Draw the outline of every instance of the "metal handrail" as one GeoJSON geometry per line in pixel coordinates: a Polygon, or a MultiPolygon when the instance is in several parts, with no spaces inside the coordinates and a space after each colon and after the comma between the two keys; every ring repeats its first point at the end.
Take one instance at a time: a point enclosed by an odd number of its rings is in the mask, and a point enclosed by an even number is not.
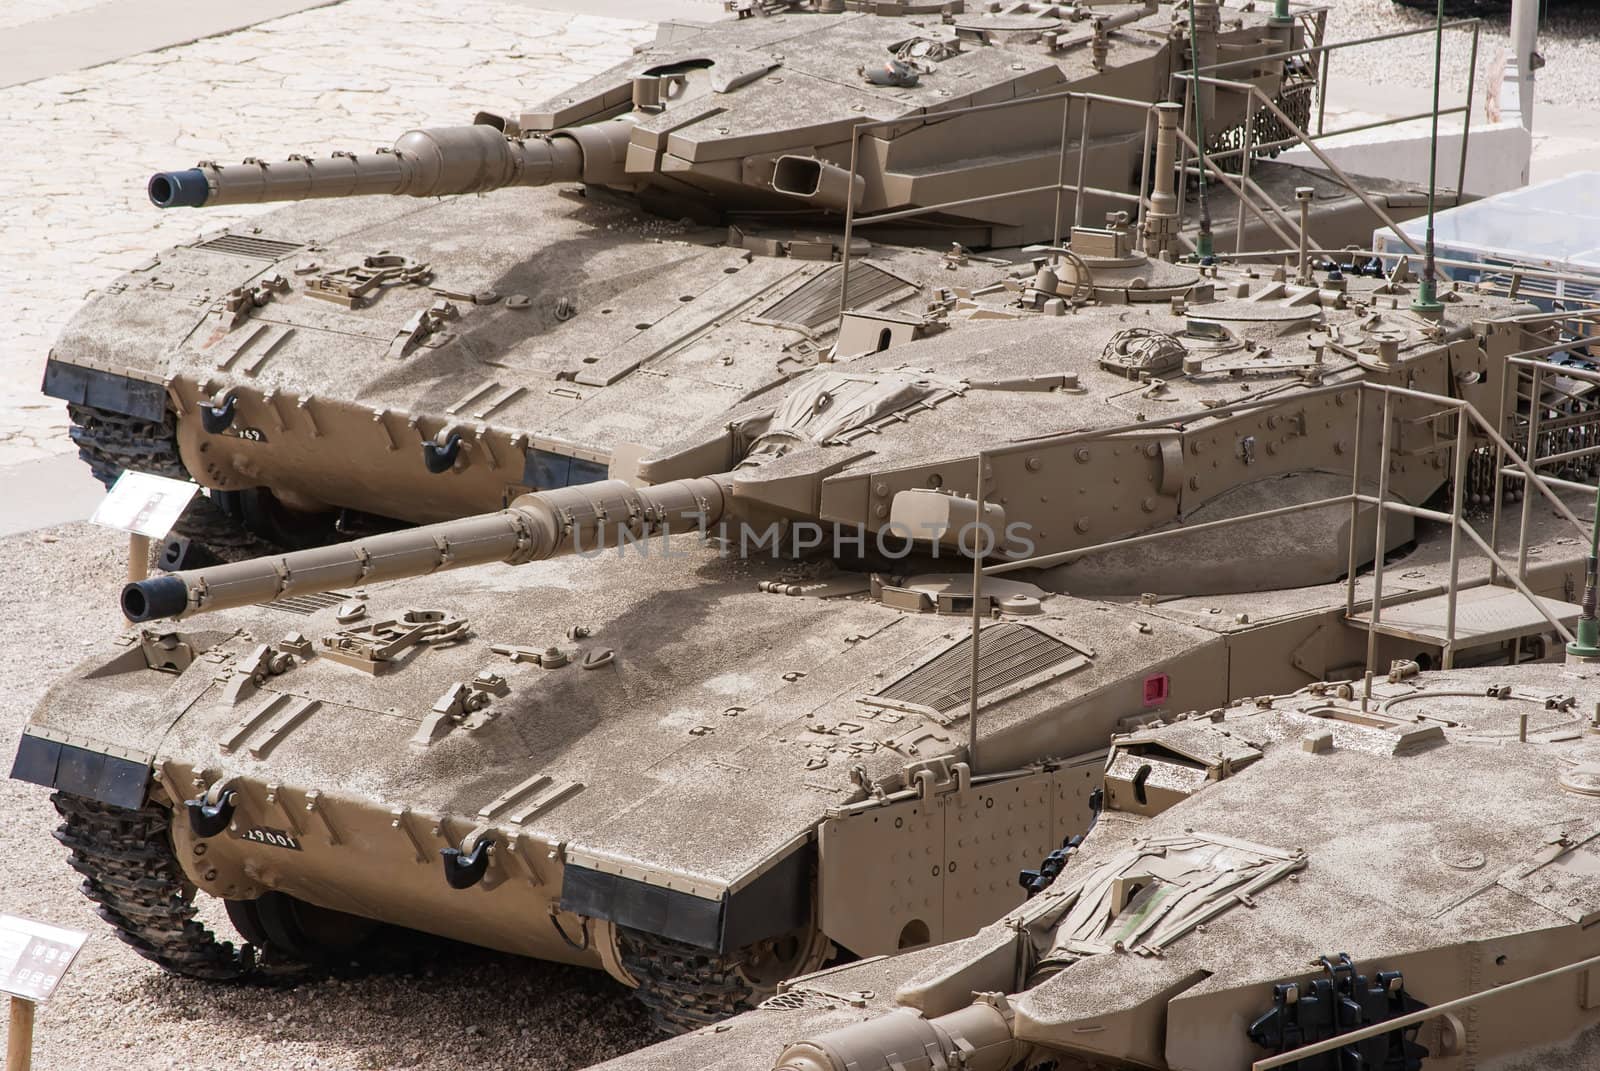
{"type": "MultiPolygon", "coordinates": [[[[1203,74],[1243,65],[1292,58],[1296,56],[1336,51],[1348,48],[1389,41],[1407,37],[1435,33],[1436,27],[1430,24],[1403,31],[1389,32],[1322,45],[1313,45],[1252,57],[1243,57],[1200,67],[1199,72],[1203,74]]],[[[1464,18],[1445,22],[1442,28],[1447,30],[1468,26],[1481,27],[1481,20],[1477,18],[1464,18]]],[[[1186,73],[1182,76],[1188,78],[1190,74],[1186,73]]]]}
{"type": "MultiPolygon", "coordinates": [[[[1358,607],[1355,592],[1359,509],[1363,506],[1377,507],[1367,662],[1371,671],[1382,617],[1386,522],[1389,514],[1397,513],[1450,525],[1449,573],[1446,585],[1446,629],[1442,656],[1445,669],[1453,666],[1456,649],[1456,612],[1460,581],[1461,536],[1465,536],[1491,564],[1490,581],[1502,574],[1559,635],[1571,642],[1573,634],[1529,587],[1526,580],[1526,517],[1515,568],[1497,550],[1494,537],[1486,541],[1465,518],[1465,490],[1469,423],[1498,451],[1504,471],[1524,480],[1551,500],[1586,537],[1589,532],[1547,485],[1552,479],[1543,475],[1499,434],[1470,402],[1387,384],[1364,382],[1322,386],[1294,396],[1297,401],[1353,392],[1357,399],[1350,493],[1154,532],[1146,532],[1085,546],[1003,562],[976,570],[975,576],[993,576],[1024,569],[1047,568],[1110,549],[1129,547],[1317,509],[1349,505],[1352,511],[1346,589],[1346,614],[1354,614],[1358,607]],[[1441,408],[1427,419],[1433,420],[1446,413],[1455,416],[1452,502],[1449,513],[1390,500],[1387,479],[1393,453],[1391,400],[1423,401],[1441,408]],[[1382,398],[1377,495],[1362,492],[1360,483],[1366,395],[1382,398]]],[[[1194,421],[1214,419],[1276,403],[1277,397],[1262,396],[1223,407],[1128,425],[1068,433],[1028,441],[1027,448],[1120,436],[1139,437],[1183,428],[1194,421]]]]}
{"type": "Polygon", "coordinates": [[[973,204],[1054,190],[1057,196],[1052,245],[1061,245],[1060,197],[1070,188],[1075,190],[1075,216],[1081,221],[1084,196],[1090,194],[1133,203],[1139,208],[1134,223],[1141,222],[1145,206],[1152,133],[1151,118],[1157,103],[1085,91],[1072,90],[928,112],[919,116],[860,122],[851,126],[849,181],[847,188],[853,190],[860,164],[859,144],[862,133],[874,130],[940,121],[957,116],[1062,100],[1063,112],[1058,150],[1057,183],[911,207],[857,218],[853,195],[846,198],[838,309],[841,323],[846,312],[853,231],[857,224],[881,223],[973,204]],[[1146,161],[1141,173],[1141,189],[1137,194],[1086,185],[1084,172],[1089,108],[1095,103],[1131,108],[1143,112],[1143,156],[1146,161]],[[1076,100],[1085,109],[1079,139],[1079,162],[1077,180],[1071,187],[1064,182],[1066,153],[1069,142],[1071,109],[1076,100]]]}
{"type": "MultiPolygon", "coordinates": [[[[1236,68],[1276,61],[1287,61],[1299,56],[1316,55],[1319,71],[1316,81],[1319,91],[1318,117],[1316,138],[1329,138],[1432,117],[1433,111],[1375,121],[1328,132],[1323,125],[1332,54],[1336,51],[1418,35],[1433,34],[1438,30],[1470,29],[1472,41],[1467,71],[1467,85],[1462,104],[1438,111],[1438,115],[1464,114],[1462,141],[1458,164],[1457,193],[1464,187],[1482,24],[1479,18],[1466,18],[1444,22],[1441,27],[1429,26],[1330,43],[1319,42],[1301,48],[1284,50],[1263,55],[1222,61],[1202,67],[1190,72],[1174,73],[1172,77],[1192,83],[1197,75],[1215,75],[1236,68]]],[[[1255,151],[1261,151],[1294,143],[1292,138],[1255,145],[1255,151]]],[[[1240,149],[1220,151],[1217,156],[1225,158],[1238,154],[1240,149]]]]}
{"type": "Polygon", "coordinates": [[[1234,90],[1260,102],[1287,129],[1294,132],[1319,161],[1376,216],[1414,253],[1420,254],[1421,250],[1399,228],[1398,224],[1317,145],[1315,139],[1296,124],[1255,84],[1211,77],[1196,78],[1192,76],[1174,73],[1173,78],[1234,90]]]}

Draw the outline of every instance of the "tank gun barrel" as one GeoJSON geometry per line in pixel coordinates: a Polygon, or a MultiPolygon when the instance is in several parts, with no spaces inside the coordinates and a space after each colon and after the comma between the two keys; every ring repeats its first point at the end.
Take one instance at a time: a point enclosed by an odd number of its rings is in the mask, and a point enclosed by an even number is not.
{"type": "Polygon", "coordinates": [[[966,1060],[960,1065],[970,1071],[1002,1071],[1015,1065],[1025,1047],[1015,1041],[1012,1029],[1012,1012],[1001,993],[981,994],[972,1005],[929,1021],[908,1008],[848,1025],[787,1047],[780,1055],[773,1071],[888,1071],[909,1066],[930,1067],[920,1058],[924,1053],[962,1053],[966,1060]],[[915,1062],[905,1059],[909,1053],[919,1057],[915,1062]]]}
{"type": "Polygon", "coordinates": [[[708,527],[722,520],[731,491],[724,477],[700,477],[640,488],[613,480],[522,495],[504,510],[333,545],[170,574],[126,584],[121,597],[123,612],[134,623],[223,609],[494,562],[520,564],[634,540],[677,525],[681,530],[708,527]]]}
{"type": "Polygon", "coordinates": [[[511,138],[495,126],[484,124],[418,129],[402,135],[392,148],[371,153],[337,153],[319,161],[300,156],[270,163],[253,159],[226,165],[204,163],[192,169],[155,173],[146,187],[151,202],[161,209],[368,195],[438,196],[482,192],[510,186],[537,186],[561,182],[616,184],[626,180],[625,158],[632,122],[617,120],[542,134],[511,138]]]}

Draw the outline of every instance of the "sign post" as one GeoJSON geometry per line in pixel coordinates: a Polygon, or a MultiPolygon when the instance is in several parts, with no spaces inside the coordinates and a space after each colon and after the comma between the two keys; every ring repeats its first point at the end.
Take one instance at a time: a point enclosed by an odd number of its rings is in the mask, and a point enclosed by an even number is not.
{"type": "Polygon", "coordinates": [[[33,1002],[13,995],[10,999],[10,1013],[6,1067],[7,1071],[31,1071],[32,1042],[35,1006],[33,1002]]]}
{"type": "Polygon", "coordinates": [[[165,538],[199,489],[195,483],[140,472],[124,471],[90,518],[91,523],[127,532],[129,537],[128,581],[144,580],[148,575],[151,540],[165,538]]]}
{"type": "Polygon", "coordinates": [[[6,1051],[6,1071],[31,1071],[35,1007],[52,996],[86,940],[85,933],[35,922],[15,916],[0,914],[0,992],[10,996],[10,1012],[6,1051]]]}

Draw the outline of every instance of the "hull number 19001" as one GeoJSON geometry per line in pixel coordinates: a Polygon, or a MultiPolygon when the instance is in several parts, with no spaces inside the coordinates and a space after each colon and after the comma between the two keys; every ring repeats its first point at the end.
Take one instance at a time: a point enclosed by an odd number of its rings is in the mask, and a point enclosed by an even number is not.
{"type": "Polygon", "coordinates": [[[250,827],[240,834],[242,839],[253,842],[298,851],[302,849],[296,838],[284,831],[265,827],[250,827]]]}

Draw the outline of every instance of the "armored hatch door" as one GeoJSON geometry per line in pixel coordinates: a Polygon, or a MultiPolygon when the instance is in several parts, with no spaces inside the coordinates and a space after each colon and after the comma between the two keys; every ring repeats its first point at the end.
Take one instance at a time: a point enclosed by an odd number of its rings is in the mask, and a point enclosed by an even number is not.
{"type": "MultiPolygon", "coordinates": [[[[1496,881],[1499,886],[1517,894],[1582,927],[1587,927],[1600,920],[1600,821],[1573,821],[1548,830],[1524,861],[1503,872],[1496,881]]],[[[1595,791],[1568,788],[1571,777],[1561,783],[1577,800],[1595,791]]]]}
{"type": "Polygon", "coordinates": [[[1072,835],[1085,833],[1091,819],[1090,797],[1098,783],[1102,760],[1098,754],[1061,765],[975,786],[964,775],[883,801],[872,801],[831,811],[819,834],[819,910],[823,930],[832,940],[860,956],[884,954],[967,936],[1022,903],[1024,893],[1014,878],[1021,869],[1033,866],[1072,835]]]}

